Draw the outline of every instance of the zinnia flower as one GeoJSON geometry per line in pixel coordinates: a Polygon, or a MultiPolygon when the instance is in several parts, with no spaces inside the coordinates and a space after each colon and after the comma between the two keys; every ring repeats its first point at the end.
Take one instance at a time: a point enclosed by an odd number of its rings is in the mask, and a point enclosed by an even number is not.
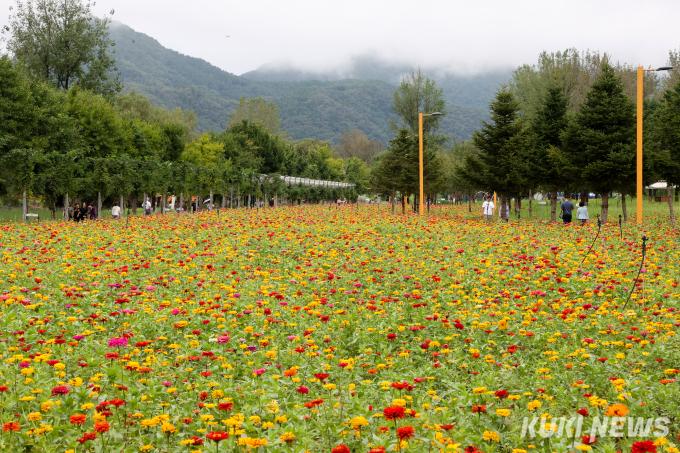
{"type": "Polygon", "coordinates": [[[656,453],[657,451],[656,445],[654,445],[654,441],[648,440],[646,441],[638,441],[633,444],[631,453],[645,453],[647,452],[652,453],[656,453]]]}
{"type": "Polygon", "coordinates": [[[351,453],[349,449],[346,445],[342,444],[333,448],[331,453],[351,453]]]}
{"type": "Polygon", "coordinates": [[[69,393],[68,387],[61,385],[63,386],[58,386],[54,387],[51,391],[52,396],[64,395],[68,395],[69,393]]]}
{"type": "Polygon", "coordinates": [[[82,414],[76,414],[70,416],[70,423],[73,424],[80,425],[85,423],[87,418],[86,415],[82,414]]]}
{"type": "Polygon", "coordinates": [[[217,443],[218,442],[228,439],[229,435],[227,432],[219,431],[215,432],[213,431],[206,435],[206,438],[212,440],[217,443]]]}
{"type": "Polygon", "coordinates": [[[402,441],[407,440],[415,436],[415,430],[413,426],[408,425],[397,429],[397,435],[400,441],[402,441]]]}
{"type": "Polygon", "coordinates": [[[101,433],[107,432],[110,428],[110,424],[106,421],[100,421],[95,423],[94,427],[94,431],[101,433]]]}
{"type": "Polygon", "coordinates": [[[384,409],[383,413],[386,420],[395,420],[404,418],[405,414],[405,410],[404,407],[398,406],[392,406],[384,409]]]}

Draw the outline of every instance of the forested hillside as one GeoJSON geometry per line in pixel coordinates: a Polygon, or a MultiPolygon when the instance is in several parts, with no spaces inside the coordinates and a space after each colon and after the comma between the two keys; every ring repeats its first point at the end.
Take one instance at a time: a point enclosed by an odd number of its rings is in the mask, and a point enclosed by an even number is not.
{"type": "MultiPolygon", "coordinates": [[[[279,81],[273,74],[263,76],[256,71],[243,76],[237,76],[222,70],[201,59],[184,55],[164,47],[152,37],[136,32],[126,25],[114,23],[109,32],[116,43],[116,59],[126,91],[134,90],[147,96],[153,103],[168,108],[180,107],[194,110],[198,117],[200,130],[221,130],[225,128],[229,114],[234,111],[241,96],[260,97],[276,102],[280,109],[283,128],[292,139],[312,137],[336,143],[345,129],[361,129],[371,138],[387,144],[393,133],[389,128],[389,119],[393,118],[390,107],[401,69],[408,70],[399,66],[386,66],[369,59],[360,60],[357,72],[363,79],[356,78],[337,80],[309,80],[304,76],[283,75],[279,81]]],[[[487,116],[486,106],[501,75],[481,75],[476,84],[466,78],[437,78],[438,85],[443,88],[450,114],[441,122],[441,132],[460,140],[466,140],[487,116]],[[460,99],[458,104],[451,99],[460,99]]]]}

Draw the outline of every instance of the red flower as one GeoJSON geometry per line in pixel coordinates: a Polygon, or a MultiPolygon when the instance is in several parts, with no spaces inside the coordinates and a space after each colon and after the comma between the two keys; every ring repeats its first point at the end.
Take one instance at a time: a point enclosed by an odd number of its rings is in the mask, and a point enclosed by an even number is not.
{"type": "Polygon", "coordinates": [[[396,389],[401,390],[408,388],[410,384],[406,382],[401,383],[397,382],[393,383],[390,386],[396,389]]]}
{"type": "Polygon", "coordinates": [[[632,449],[632,453],[646,453],[644,452],[656,453],[657,451],[656,447],[653,441],[648,440],[646,441],[638,441],[633,444],[632,449]]]}
{"type": "Polygon", "coordinates": [[[408,425],[397,429],[397,435],[400,441],[402,441],[407,440],[415,436],[415,430],[413,426],[408,425]]]}
{"type": "Polygon", "coordinates": [[[192,445],[197,446],[203,445],[204,442],[203,439],[200,438],[196,436],[193,436],[191,439],[194,441],[192,445]]]}
{"type": "Polygon", "coordinates": [[[507,352],[513,354],[511,353],[515,353],[518,349],[518,346],[514,345],[507,347],[507,352]]]}
{"type": "Polygon", "coordinates": [[[15,422],[8,422],[3,425],[3,431],[8,432],[8,431],[12,431],[16,432],[20,431],[20,427],[19,423],[15,422]]]}
{"type": "Polygon", "coordinates": [[[588,417],[589,415],[589,413],[586,407],[582,407],[581,409],[577,410],[577,413],[585,417],[588,417]]]}
{"type": "Polygon", "coordinates": [[[4,386],[0,386],[0,392],[5,392],[9,390],[8,387],[3,385],[4,386]]]}
{"type": "Polygon", "coordinates": [[[57,386],[53,388],[51,392],[52,396],[64,395],[68,395],[69,391],[67,387],[62,385],[63,386],[57,386]]]}
{"type": "Polygon", "coordinates": [[[395,420],[404,418],[405,414],[404,408],[400,406],[391,406],[393,407],[388,407],[384,409],[383,413],[386,420],[395,420]]]}
{"type": "Polygon", "coordinates": [[[387,339],[389,340],[393,340],[396,339],[397,335],[393,333],[391,333],[387,335],[387,339]]]}
{"type": "Polygon", "coordinates": [[[505,398],[509,396],[508,392],[505,390],[499,390],[495,392],[495,396],[502,399],[503,398],[505,398]]]}
{"type": "Polygon", "coordinates": [[[456,425],[452,424],[448,424],[446,425],[440,425],[441,429],[446,430],[450,430],[456,425]]]}
{"type": "Polygon", "coordinates": [[[231,411],[233,407],[233,403],[231,402],[227,402],[229,403],[219,403],[218,410],[227,410],[231,411]]]}
{"type": "Polygon", "coordinates": [[[305,407],[309,408],[313,408],[317,406],[322,404],[325,401],[322,399],[316,399],[304,404],[305,407]]]}
{"type": "Polygon", "coordinates": [[[581,440],[582,444],[587,445],[591,445],[596,443],[597,441],[596,437],[594,436],[587,435],[583,435],[581,440]]]}
{"type": "Polygon", "coordinates": [[[318,373],[313,375],[319,380],[323,381],[329,377],[330,375],[326,373],[318,373]]]}
{"type": "Polygon", "coordinates": [[[370,450],[368,453],[385,453],[385,447],[379,446],[377,446],[370,450]]]}
{"type": "Polygon", "coordinates": [[[82,438],[78,439],[76,439],[76,441],[82,444],[83,443],[91,440],[95,440],[97,438],[97,434],[93,432],[91,433],[84,433],[82,438]]]}
{"type": "Polygon", "coordinates": [[[342,444],[333,448],[331,453],[351,453],[349,449],[346,445],[342,444]]]}
{"type": "Polygon", "coordinates": [[[475,413],[485,413],[486,411],[486,405],[473,405],[472,408],[472,412],[475,413]]]}
{"type": "Polygon", "coordinates": [[[297,389],[297,393],[303,394],[307,394],[309,393],[309,389],[307,387],[303,386],[299,386],[297,389]]]}
{"type": "Polygon", "coordinates": [[[220,441],[228,439],[229,435],[227,432],[223,432],[221,431],[215,432],[213,431],[206,435],[206,439],[207,438],[214,441],[215,442],[220,442],[220,441]]]}
{"type": "Polygon", "coordinates": [[[481,451],[476,447],[472,445],[468,445],[468,446],[463,448],[463,450],[467,453],[481,453],[481,451]]]}

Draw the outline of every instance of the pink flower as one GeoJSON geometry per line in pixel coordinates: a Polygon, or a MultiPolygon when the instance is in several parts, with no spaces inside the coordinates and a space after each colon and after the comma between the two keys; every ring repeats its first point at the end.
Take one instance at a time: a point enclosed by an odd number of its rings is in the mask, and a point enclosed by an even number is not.
{"type": "Polygon", "coordinates": [[[217,342],[217,343],[222,344],[228,343],[230,341],[230,337],[225,335],[218,337],[217,342]]]}
{"type": "Polygon", "coordinates": [[[256,376],[259,376],[265,373],[266,369],[265,368],[262,368],[258,369],[254,369],[253,372],[256,376]]]}
{"type": "Polygon", "coordinates": [[[126,338],[113,338],[108,341],[108,346],[111,347],[123,347],[128,346],[128,342],[126,338]]]}

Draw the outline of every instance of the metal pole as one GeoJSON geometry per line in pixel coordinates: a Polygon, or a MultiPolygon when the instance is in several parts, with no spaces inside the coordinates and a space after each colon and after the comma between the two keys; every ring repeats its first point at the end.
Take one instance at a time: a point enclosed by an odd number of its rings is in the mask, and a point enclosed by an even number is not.
{"type": "Polygon", "coordinates": [[[642,175],[643,169],[643,143],[642,139],[643,129],[643,67],[639,65],[637,72],[637,216],[637,224],[641,226],[643,219],[643,205],[642,207],[643,189],[642,185],[643,181],[642,175]]]}
{"type": "Polygon", "coordinates": [[[419,208],[419,213],[421,216],[424,215],[424,207],[423,203],[424,199],[423,169],[423,113],[419,113],[419,172],[420,190],[419,199],[420,203],[419,208]]]}

